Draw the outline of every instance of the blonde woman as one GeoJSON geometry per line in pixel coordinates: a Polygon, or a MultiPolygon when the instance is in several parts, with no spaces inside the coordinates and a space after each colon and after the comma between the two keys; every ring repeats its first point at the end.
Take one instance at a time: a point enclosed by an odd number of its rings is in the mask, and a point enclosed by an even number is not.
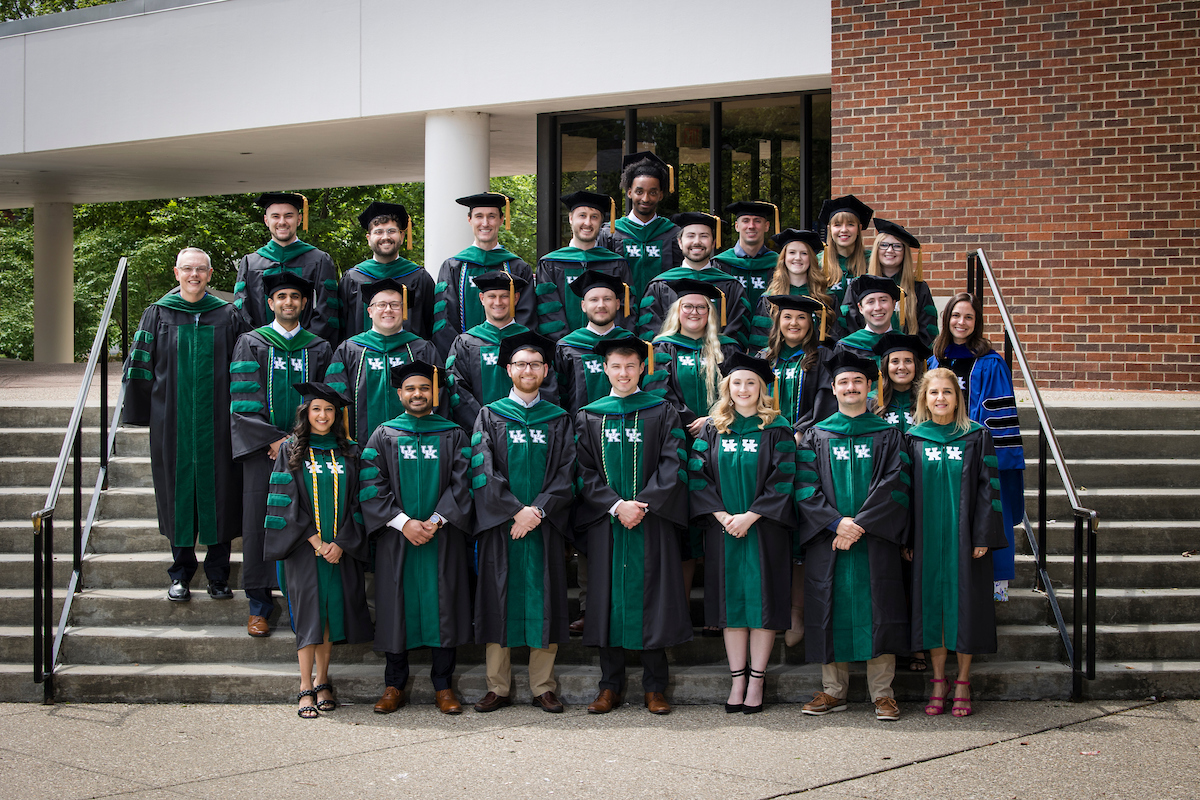
{"type": "MultiPolygon", "coordinates": [[[[914,251],[920,251],[920,242],[902,226],[877,217],[874,221],[877,233],[870,253],[867,274],[891,278],[901,290],[902,294],[892,318],[892,329],[908,334],[918,336],[926,346],[930,346],[938,334],[937,310],[927,283],[921,280],[918,266],[914,262],[914,251]]],[[[848,330],[852,332],[866,326],[853,297],[848,295],[843,302],[848,330]]]]}
{"type": "Polygon", "coordinates": [[[992,589],[992,550],[1009,546],[1002,529],[996,452],[987,428],[968,419],[967,405],[954,371],[938,367],[925,375],[918,390],[916,425],[908,431],[908,448],[912,466],[912,549],[904,554],[912,560],[911,609],[912,649],[930,651],[934,675],[932,694],[924,712],[931,717],[945,712],[947,650],[956,652],[958,669],[951,714],[959,718],[972,714],[969,686],[972,656],[998,650],[992,589]]]}
{"type": "Polygon", "coordinates": [[[831,291],[824,272],[818,265],[818,254],[823,252],[824,246],[816,232],[798,230],[789,228],[776,235],[772,241],[780,251],[769,286],[759,302],[751,324],[750,349],[767,347],[771,330],[778,315],[776,306],[767,300],[768,296],[791,296],[811,298],[828,310],[826,338],[836,341],[843,332],[836,323],[844,292],[843,286],[831,291]]]}
{"type": "Polygon", "coordinates": [[[794,499],[795,445],[791,426],[775,409],[770,389],[775,377],[768,361],[737,353],[722,365],[723,376],[711,416],[693,444],[689,462],[692,518],[706,525],[705,624],[722,629],[732,680],[726,712],[752,714],[762,711],[766,668],[777,632],[790,626],[791,531],[798,523],[794,499]]]}

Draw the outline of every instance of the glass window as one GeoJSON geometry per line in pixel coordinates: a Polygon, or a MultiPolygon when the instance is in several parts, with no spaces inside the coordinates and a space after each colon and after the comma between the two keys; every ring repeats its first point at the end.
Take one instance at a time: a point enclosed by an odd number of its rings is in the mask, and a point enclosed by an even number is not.
{"type": "Polygon", "coordinates": [[[773,203],[779,207],[781,227],[806,227],[801,217],[806,191],[804,184],[804,96],[790,96],[722,102],[722,128],[721,135],[723,171],[719,210],[729,203],[744,200],[761,200],[773,203]]]}
{"type": "MultiPolygon", "coordinates": [[[[619,187],[621,163],[625,139],[625,111],[618,110],[560,117],[559,128],[561,163],[560,197],[581,190],[595,191],[618,199],[622,196],[619,187]]],[[[571,238],[570,226],[561,204],[557,204],[559,213],[559,228],[562,242],[569,242],[571,238]]]]}
{"type": "Polygon", "coordinates": [[[824,201],[832,197],[831,186],[831,94],[826,94],[810,95],[811,115],[809,154],[812,163],[809,171],[809,204],[808,219],[804,221],[807,228],[815,228],[817,218],[824,201]]]}
{"type": "Polygon", "coordinates": [[[676,193],[665,196],[659,207],[659,215],[669,216],[680,211],[705,211],[709,209],[711,103],[707,102],[661,108],[639,109],[637,113],[637,151],[650,150],[675,169],[676,193]]]}

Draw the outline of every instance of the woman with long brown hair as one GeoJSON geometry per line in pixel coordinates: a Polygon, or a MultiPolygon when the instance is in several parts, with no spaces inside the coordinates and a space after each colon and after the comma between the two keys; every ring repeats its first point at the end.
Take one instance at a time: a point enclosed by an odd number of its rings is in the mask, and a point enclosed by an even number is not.
{"type": "Polygon", "coordinates": [[[751,323],[750,349],[765,347],[777,315],[777,308],[767,300],[768,296],[788,295],[811,298],[829,310],[825,334],[831,340],[839,339],[842,332],[836,323],[845,287],[830,290],[824,270],[819,267],[818,255],[824,251],[824,246],[816,232],[788,228],[771,239],[779,251],[774,273],[766,291],[760,300],[751,323]]]}
{"type": "Polygon", "coordinates": [[[880,360],[880,375],[876,390],[868,395],[868,411],[877,415],[904,433],[913,425],[917,398],[914,390],[926,371],[928,358],[933,352],[916,336],[893,333],[885,333],[877,341],[872,351],[880,360]]]}
{"type": "Polygon", "coordinates": [[[756,713],[762,711],[766,669],[777,631],[789,625],[791,531],[798,523],[794,499],[795,444],[791,427],[775,408],[769,388],[775,375],[766,361],[737,352],[723,364],[719,395],[708,421],[693,444],[689,463],[692,518],[706,525],[705,624],[722,629],[733,682],[725,708],[728,713],[756,713]]]}
{"type": "Polygon", "coordinates": [[[288,603],[288,611],[296,640],[300,672],[299,717],[310,720],[337,707],[328,673],[332,644],[365,642],[373,639],[373,629],[366,603],[364,575],[369,555],[367,540],[358,512],[358,445],[347,437],[341,410],[351,401],[327,384],[312,382],[294,385],[303,398],[291,436],[281,444],[270,481],[264,552],[266,561],[278,561],[279,585],[288,603]]]}

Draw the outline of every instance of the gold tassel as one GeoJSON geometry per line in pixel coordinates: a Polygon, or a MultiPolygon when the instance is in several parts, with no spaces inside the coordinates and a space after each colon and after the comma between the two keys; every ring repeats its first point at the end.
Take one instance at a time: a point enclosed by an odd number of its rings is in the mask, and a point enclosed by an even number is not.
{"type": "Polygon", "coordinates": [[[413,250],[412,229],[412,218],[409,214],[405,235],[405,239],[406,249],[413,250]]]}
{"type": "Polygon", "coordinates": [[[916,273],[915,278],[917,282],[922,282],[922,261],[921,250],[917,247],[917,260],[916,273]]]}
{"type": "Polygon", "coordinates": [[[902,287],[898,287],[900,292],[899,320],[900,324],[901,332],[904,332],[906,321],[906,294],[902,287]]]}
{"type": "Polygon", "coordinates": [[[508,277],[510,285],[509,293],[510,299],[510,317],[515,318],[516,307],[515,286],[515,282],[513,281],[511,273],[506,268],[505,273],[508,277]]]}
{"type": "Polygon", "coordinates": [[[726,312],[726,296],[724,292],[718,289],[721,295],[721,306],[720,321],[722,332],[727,325],[726,312]]]}
{"type": "Polygon", "coordinates": [[[435,366],[433,369],[432,385],[433,389],[433,406],[436,410],[439,404],[439,369],[435,366]]]}
{"type": "Polygon", "coordinates": [[[774,382],[773,390],[773,408],[777,413],[780,409],[780,397],[779,399],[781,378],[777,376],[774,382]]]}
{"type": "Polygon", "coordinates": [[[624,315],[629,318],[630,312],[630,286],[626,283],[624,284],[624,315]]]}
{"type": "Polygon", "coordinates": [[[715,246],[715,250],[719,250],[721,247],[721,219],[717,217],[715,246]]]}
{"type": "Polygon", "coordinates": [[[827,328],[827,315],[828,309],[826,306],[822,306],[821,314],[820,333],[818,344],[825,341],[827,328]]]}
{"type": "Polygon", "coordinates": [[[772,204],[775,212],[775,227],[774,229],[777,234],[781,230],[780,223],[780,214],[779,209],[777,205],[772,204]]]}
{"type": "Polygon", "coordinates": [[[648,348],[648,370],[647,375],[653,373],[655,368],[655,353],[653,348],[653,344],[651,341],[648,348]]]}
{"type": "Polygon", "coordinates": [[[671,165],[668,164],[669,178],[669,186],[668,193],[675,193],[675,168],[671,165]]]}
{"type": "Polygon", "coordinates": [[[402,284],[402,293],[401,322],[403,324],[406,318],[406,314],[408,303],[408,289],[406,284],[402,284]]]}
{"type": "Polygon", "coordinates": [[[610,231],[616,233],[615,223],[617,218],[615,200],[610,197],[610,231]]]}
{"type": "Polygon", "coordinates": [[[511,200],[505,195],[505,208],[504,212],[505,216],[505,230],[511,230],[511,210],[510,208],[511,200]]]}
{"type": "Polygon", "coordinates": [[[302,206],[302,229],[307,232],[309,229],[309,202],[306,196],[302,195],[298,195],[302,198],[303,203],[302,206]]]}
{"type": "Polygon", "coordinates": [[[348,413],[348,408],[344,406],[342,409],[342,421],[346,439],[352,439],[350,432],[350,427],[348,413]]]}

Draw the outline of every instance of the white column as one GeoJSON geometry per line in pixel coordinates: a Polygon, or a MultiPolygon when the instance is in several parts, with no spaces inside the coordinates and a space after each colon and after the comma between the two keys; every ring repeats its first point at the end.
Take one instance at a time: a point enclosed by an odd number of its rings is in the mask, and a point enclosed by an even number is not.
{"type": "Polygon", "coordinates": [[[425,167],[424,222],[425,268],[436,277],[442,261],[473,243],[467,219],[468,210],[454,202],[457,197],[488,191],[490,174],[489,113],[446,111],[427,113],[425,131],[425,167]]]}
{"type": "Polygon", "coordinates": [[[45,363],[70,363],[74,361],[73,269],[73,205],[69,203],[35,203],[34,211],[34,361],[45,363]]]}

